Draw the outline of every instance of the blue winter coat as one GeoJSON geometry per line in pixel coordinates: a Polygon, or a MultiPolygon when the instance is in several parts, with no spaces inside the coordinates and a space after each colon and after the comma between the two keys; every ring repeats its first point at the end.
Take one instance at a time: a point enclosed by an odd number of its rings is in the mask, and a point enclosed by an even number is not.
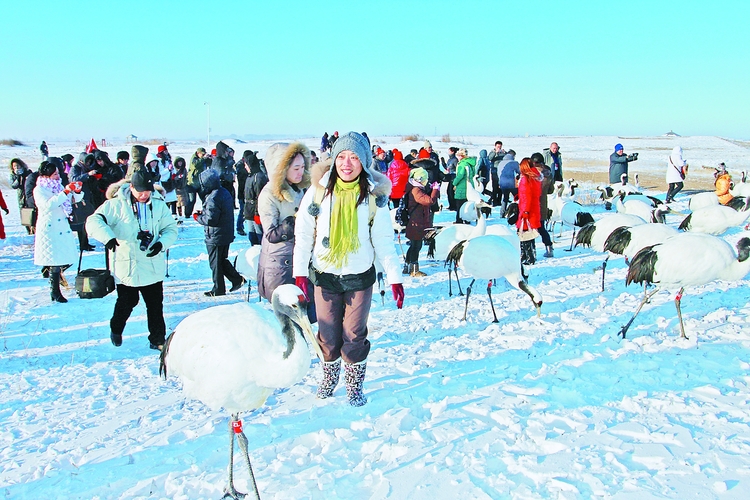
{"type": "Polygon", "coordinates": [[[220,185],[218,171],[209,168],[200,174],[199,179],[201,192],[206,194],[202,212],[197,218],[197,222],[205,226],[205,244],[210,245],[228,245],[234,240],[235,234],[234,202],[229,191],[220,185]]]}
{"type": "Polygon", "coordinates": [[[499,188],[509,190],[516,188],[516,180],[520,175],[520,166],[512,154],[506,154],[503,159],[498,165],[498,170],[500,171],[499,182],[499,188]]]}

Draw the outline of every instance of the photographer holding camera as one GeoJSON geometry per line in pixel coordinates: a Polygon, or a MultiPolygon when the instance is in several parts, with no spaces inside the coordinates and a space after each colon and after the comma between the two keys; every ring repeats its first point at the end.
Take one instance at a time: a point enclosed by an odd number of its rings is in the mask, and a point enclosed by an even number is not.
{"type": "Polygon", "coordinates": [[[106,193],[107,199],[85,222],[88,234],[106,245],[106,252],[113,252],[113,272],[117,279],[117,298],[110,324],[110,339],[115,346],[122,345],[122,336],[126,323],[141,295],[146,306],[150,349],[161,350],[165,341],[166,327],[163,315],[163,281],[166,269],[165,251],[177,240],[177,225],[161,194],[154,191],[153,179],[146,170],[134,171],[131,178],[111,185],[106,193]]]}
{"type": "Polygon", "coordinates": [[[615,145],[615,151],[610,155],[609,178],[610,184],[614,184],[621,183],[623,174],[626,176],[624,181],[627,182],[628,168],[628,163],[638,159],[638,153],[633,153],[629,155],[625,156],[623,145],[619,143],[615,145]]]}

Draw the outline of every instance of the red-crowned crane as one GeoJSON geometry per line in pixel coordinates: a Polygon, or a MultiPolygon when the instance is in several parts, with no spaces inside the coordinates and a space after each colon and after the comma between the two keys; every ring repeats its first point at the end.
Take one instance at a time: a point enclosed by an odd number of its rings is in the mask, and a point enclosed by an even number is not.
{"type": "MultiPolygon", "coordinates": [[[[259,257],[261,249],[261,245],[254,245],[240,251],[236,258],[234,264],[236,269],[246,280],[248,285],[247,290],[247,300],[249,303],[250,297],[251,281],[257,281],[257,276],[259,257]]],[[[263,298],[259,295],[259,301],[263,298]]]]}
{"type": "Polygon", "coordinates": [[[302,380],[309,368],[311,359],[308,342],[322,361],[323,356],[309,323],[305,298],[301,290],[293,284],[280,285],[272,295],[272,312],[260,306],[243,302],[206,308],[190,315],[180,322],[165,344],[161,357],[160,372],[166,379],[167,369],[182,380],[184,394],[202,402],[213,409],[225,408],[230,414],[230,456],[228,484],[224,495],[235,499],[244,496],[235,490],[233,477],[234,435],[236,435],[247,464],[256,498],[259,496],[247,449],[248,442],[238,418],[238,413],[255,410],[263,405],[267,398],[275,389],[288,388],[302,380]]]}
{"type": "Polygon", "coordinates": [[[750,218],[750,210],[746,209],[750,206],[746,202],[746,208],[741,212],[727,206],[721,205],[709,206],[695,210],[680,223],[679,228],[686,231],[716,235],[722,234],[730,228],[742,225],[750,218]]]}
{"type": "Polygon", "coordinates": [[[675,301],[682,337],[686,338],[681,311],[681,300],[685,287],[703,285],[715,280],[734,281],[744,278],[750,271],[750,238],[744,237],[737,242],[737,254],[729,243],[719,237],[698,233],[681,233],[660,244],[644,248],[632,258],[626,279],[626,284],[634,283],[655,284],[656,289],[645,295],[633,316],[618,334],[624,338],[628,329],[646,302],[660,289],[679,288],[675,301]]]}
{"type": "Polygon", "coordinates": [[[554,238],[554,228],[556,224],[560,223],[560,238],[562,235],[562,228],[566,225],[572,228],[573,232],[571,239],[570,247],[568,251],[572,251],[573,243],[575,238],[576,228],[581,228],[590,223],[594,223],[594,219],[589,208],[585,207],[579,203],[563,197],[563,191],[567,185],[561,182],[553,195],[548,196],[548,208],[553,212],[550,218],[552,235],[554,238]]]}
{"type": "MultiPolygon", "coordinates": [[[[599,220],[593,223],[589,223],[580,230],[577,236],[575,246],[581,245],[589,247],[596,251],[601,253],[605,252],[604,246],[607,239],[614,230],[620,227],[631,227],[646,223],[646,221],[635,215],[617,213],[604,216],[599,220]]],[[[606,268],[609,257],[609,252],[602,264],[602,292],[604,289],[606,268]]]]}
{"type": "Polygon", "coordinates": [[[498,320],[495,311],[491,293],[492,280],[503,277],[514,287],[526,293],[531,300],[539,317],[542,303],[542,297],[540,293],[526,283],[522,275],[520,259],[520,249],[510,239],[497,235],[492,234],[475,237],[459,243],[452,248],[445,263],[460,267],[473,278],[471,283],[467,289],[465,309],[463,320],[465,321],[468,308],[468,302],[473,284],[476,279],[484,279],[488,280],[487,292],[492,310],[495,324],[498,320]]]}
{"type": "Polygon", "coordinates": [[[673,236],[679,234],[678,230],[671,226],[664,224],[651,223],[647,224],[642,224],[630,227],[620,227],[614,230],[605,241],[604,250],[611,253],[625,256],[626,260],[629,261],[634,257],[637,252],[646,247],[661,243],[673,236]]]}

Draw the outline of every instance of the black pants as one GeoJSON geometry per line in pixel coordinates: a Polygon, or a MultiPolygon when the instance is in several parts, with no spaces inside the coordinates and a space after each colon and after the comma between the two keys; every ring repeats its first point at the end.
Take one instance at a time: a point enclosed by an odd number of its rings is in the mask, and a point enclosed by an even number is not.
{"type": "Polygon", "coordinates": [[[541,237],[542,241],[545,246],[552,246],[552,241],[549,234],[547,230],[544,226],[544,224],[542,224],[542,225],[538,230],[539,233],[541,237]]]}
{"type": "Polygon", "coordinates": [[[460,210],[464,203],[468,202],[466,201],[468,200],[464,199],[455,198],[454,201],[456,213],[455,219],[455,223],[462,223],[466,224],[469,223],[460,218],[460,210]]]}
{"type": "Polygon", "coordinates": [[[492,189],[492,197],[491,202],[492,206],[499,206],[501,203],[501,190],[499,186],[499,178],[498,173],[496,168],[492,168],[490,173],[491,177],[492,189]]]}
{"type": "Polygon", "coordinates": [[[186,203],[184,209],[185,212],[184,217],[189,218],[192,216],[193,210],[196,203],[197,195],[197,190],[190,186],[186,186],[185,190],[186,194],[186,203]]]}
{"type": "Polygon", "coordinates": [[[229,245],[212,245],[206,244],[207,248],[209,260],[209,264],[212,271],[212,276],[214,284],[212,291],[215,295],[224,295],[226,291],[224,278],[225,276],[231,281],[233,285],[240,283],[242,278],[228,259],[229,245]]]}
{"type": "Polygon", "coordinates": [[[406,263],[411,264],[418,264],[419,254],[423,244],[423,240],[409,240],[409,248],[407,251],[405,259],[406,263]]]}
{"type": "Polygon", "coordinates": [[[163,345],[165,341],[166,327],[163,315],[163,281],[140,287],[133,287],[122,284],[117,284],[117,298],[110,324],[111,331],[116,334],[122,335],[127,321],[139,300],[139,291],[145,303],[147,312],[147,321],[149,333],[148,340],[154,345],[163,345]]]}
{"type": "Polygon", "coordinates": [[[666,198],[666,202],[674,201],[674,196],[683,189],[684,183],[680,182],[678,183],[669,183],[666,198]]]}

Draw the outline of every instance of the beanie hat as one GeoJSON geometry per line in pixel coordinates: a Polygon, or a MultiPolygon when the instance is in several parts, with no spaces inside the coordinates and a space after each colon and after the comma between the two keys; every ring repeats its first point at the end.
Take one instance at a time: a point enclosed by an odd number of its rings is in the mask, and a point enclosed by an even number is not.
{"type": "Polygon", "coordinates": [[[70,154],[66,154],[62,156],[61,159],[66,162],[72,162],[72,161],[74,158],[74,156],[70,154]]]}
{"type": "Polygon", "coordinates": [[[370,168],[372,164],[372,160],[369,143],[365,137],[358,133],[351,131],[339,137],[335,142],[332,149],[331,156],[335,161],[336,157],[342,152],[348,150],[354,152],[358,157],[363,167],[365,173],[372,181],[373,177],[370,168]]]}
{"type": "Polygon", "coordinates": [[[410,177],[418,182],[423,185],[427,182],[428,178],[428,174],[426,170],[422,167],[418,167],[411,170],[410,177]]]}
{"type": "Polygon", "coordinates": [[[393,152],[393,156],[394,160],[403,160],[403,155],[398,149],[394,149],[393,152]]]}
{"type": "Polygon", "coordinates": [[[468,152],[466,148],[460,148],[457,153],[457,155],[462,155],[460,156],[468,157],[468,152]]]}
{"type": "Polygon", "coordinates": [[[125,160],[125,161],[129,160],[130,156],[128,152],[126,151],[119,151],[117,154],[116,159],[119,160],[125,160]]]}
{"type": "Polygon", "coordinates": [[[48,177],[54,174],[57,169],[56,165],[51,161],[47,160],[42,162],[39,168],[39,174],[43,176],[48,177]]]}
{"type": "Polygon", "coordinates": [[[544,158],[542,154],[537,152],[533,154],[532,154],[530,159],[531,159],[532,162],[536,162],[544,164],[544,158]]]}
{"type": "Polygon", "coordinates": [[[132,175],[131,180],[131,184],[134,189],[139,192],[154,191],[154,187],[153,182],[149,173],[143,170],[136,170],[132,175]]]}
{"type": "Polygon", "coordinates": [[[423,146],[424,149],[431,148],[432,146],[430,141],[429,140],[425,140],[423,146]]]}
{"type": "Polygon", "coordinates": [[[430,154],[426,149],[422,148],[419,152],[418,155],[418,159],[428,159],[430,158],[430,154]]]}
{"type": "Polygon", "coordinates": [[[206,149],[202,147],[198,147],[200,148],[197,148],[196,153],[200,152],[205,154],[206,153],[206,149]]]}
{"type": "Polygon", "coordinates": [[[623,145],[619,143],[617,144],[616,144],[614,148],[615,152],[617,151],[624,150],[623,145]]]}
{"type": "Polygon", "coordinates": [[[164,145],[159,145],[157,149],[157,154],[161,153],[165,151],[167,151],[167,147],[164,145]]]}
{"type": "Polygon", "coordinates": [[[377,155],[384,154],[385,152],[382,148],[378,147],[376,150],[375,154],[377,155]]]}

